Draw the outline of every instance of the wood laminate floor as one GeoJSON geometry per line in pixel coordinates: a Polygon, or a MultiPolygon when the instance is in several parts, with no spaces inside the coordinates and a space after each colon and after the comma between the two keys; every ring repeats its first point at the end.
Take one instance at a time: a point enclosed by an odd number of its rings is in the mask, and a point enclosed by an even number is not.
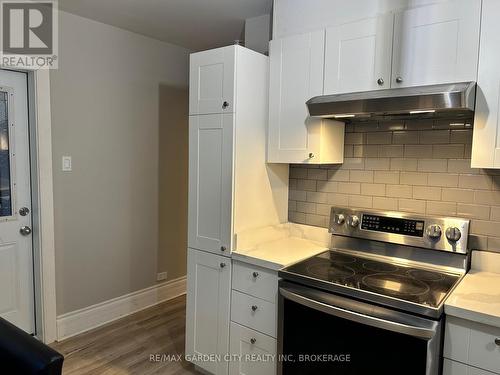
{"type": "Polygon", "coordinates": [[[183,355],[185,338],[185,296],[181,296],[108,324],[104,326],[52,345],[56,349],[65,356],[63,375],[90,374],[94,375],[157,374],[196,374],[194,366],[185,361],[150,361],[150,355],[155,354],[183,355]]]}

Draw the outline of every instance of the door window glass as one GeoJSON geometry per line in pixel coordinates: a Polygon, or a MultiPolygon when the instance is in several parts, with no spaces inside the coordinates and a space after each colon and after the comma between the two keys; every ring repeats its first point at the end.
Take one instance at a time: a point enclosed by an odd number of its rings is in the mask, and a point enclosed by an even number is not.
{"type": "Polygon", "coordinates": [[[0,90],[0,216],[3,217],[12,215],[11,184],[10,162],[9,145],[9,124],[8,101],[8,93],[0,90]]]}

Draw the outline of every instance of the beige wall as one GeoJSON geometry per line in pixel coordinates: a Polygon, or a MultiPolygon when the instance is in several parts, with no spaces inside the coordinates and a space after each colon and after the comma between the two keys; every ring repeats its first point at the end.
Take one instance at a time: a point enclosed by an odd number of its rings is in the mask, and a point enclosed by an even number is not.
{"type": "MultiPolygon", "coordinates": [[[[155,284],[158,264],[159,113],[160,93],[163,86],[187,86],[188,50],[157,41],[113,27],[61,12],[60,19],[60,50],[59,69],[51,72],[51,88],[56,252],[57,312],[61,314],[129,293],[155,284]],[[61,172],[61,158],[65,154],[73,157],[73,172],[61,172]]],[[[162,265],[169,261],[160,256],[162,265]]]]}
{"type": "Polygon", "coordinates": [[[470,169],[472,129],[456,126],[464,120],[450,121],[414,121],[404,122],[359,124],[346,126],[345,160],[342,166],[304,167],[295,165],[290,168],[290,194],[289,217],[290,221],[326,227],[331,205],[413,212],[420,214],[466,217],[471,219],[471,248],[481,250],[500,251],[500,170],[470,169]],[[449,123],[455,123],[450,128],[449,123]]]}
{"type": "Polygon", "coordinates": [[[180,277],[186,274],[188,189],[188,89],[161,85],[159,93],[160,100],[159,163],[159,236],[158,272],[167,272],[168,281],[180,277]]]}

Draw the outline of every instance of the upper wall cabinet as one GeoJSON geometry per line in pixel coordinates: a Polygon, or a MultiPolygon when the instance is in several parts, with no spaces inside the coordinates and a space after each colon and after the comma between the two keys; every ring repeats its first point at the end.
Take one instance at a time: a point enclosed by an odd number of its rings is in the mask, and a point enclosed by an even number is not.
{"type": "Polygon", "coordinates": [[[374,90],[390,87],[392,43],[394,14],[387,14],[380,17],[365,19],[326,29],[326,38],[324,86],[324,94],[331,94],[374,90]]]}
{"type": "Polygon", "coordinates": [[[454,0],[446,2],[425,6],[404,11],[395,15],[392,78],[391,87],[402,87],[468,81],[476,81],[479,41],[481,1],[473,0],[454,0]]]}
{"type": "Polygon", "coordinates": [[[343,126],[339,124],[333,125],[328,121],[309,118],[306,103],[309,98],[323,94],[324,42],[324,29],[306,34],[270,41],[270,78],[268,156],[268,162],[275,163],[338,163],[343,161],[343,126]],[[322,143],[321,134],[329,135],[330,132],[342,132],[342,139],[322,143]]]}
{"type": "Polygon", "coordinates": [[[471,165],[475,168],[500,168],[500,53],[500,24],[498,18],[500,11],[500,0],[483,0],[483,5],[478,74],[473,139],[471,165]]]}
{"type": "Polygon", "coordinates": [[[225,113],[233,112],[235,107],[234,103],[235,81],[235,49],[229,48],[219,48],[190,55],[190,64],[189,115],[225,113]]]}

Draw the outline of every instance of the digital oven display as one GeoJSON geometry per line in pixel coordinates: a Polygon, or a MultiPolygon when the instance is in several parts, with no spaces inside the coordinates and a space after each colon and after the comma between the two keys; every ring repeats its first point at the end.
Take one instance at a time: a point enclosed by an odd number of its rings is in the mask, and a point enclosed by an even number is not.
{"type": "Polygon", "coordinates": [[[362,218],[361,229],[374,231],[407,235],[418,237],[423,237],[424,227],[424,221],[380,216],[363,214],[362,218]]]}

